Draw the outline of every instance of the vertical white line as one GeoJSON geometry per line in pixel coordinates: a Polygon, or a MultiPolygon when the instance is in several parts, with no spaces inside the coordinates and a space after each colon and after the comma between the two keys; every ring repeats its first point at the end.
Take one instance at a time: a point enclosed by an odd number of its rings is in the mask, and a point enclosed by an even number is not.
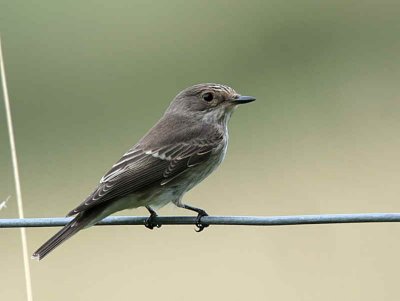
{"type": "MultiPolygon", "coordinates": [[[[17,158],[14,135],[10,106],[6,81],[4,62],[1,41],[1,36],[0,38],[0,67],[2,86],[5,106],[7,121],[8,130],[11,152],[14,175],[15,187],[17,199],[18,209],[19,218],[24,218],[23,205],[22,200],[20,180],[18,166],[17,158]]],[[[27,298],[28,301],[33,301],[30,268],[29,263],[29,258],[27,244],[26,228],[20,228],[23,256],[25,275],[27,298]]]]}

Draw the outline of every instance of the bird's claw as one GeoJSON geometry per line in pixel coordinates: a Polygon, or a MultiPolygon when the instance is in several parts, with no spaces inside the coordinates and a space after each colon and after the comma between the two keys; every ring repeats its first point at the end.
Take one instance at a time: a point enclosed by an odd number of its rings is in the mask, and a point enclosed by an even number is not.
{"type": "Polygon", "coordinates": [[[204,228],[208,227],[209,226],[208,224],[204,224],[201,220],[201,218],[208,215],[205,211],[201,211],[200,213],[199,211],[197,218],[196,217],[196,222],[195,224],[197,228],[195,230],[196,232],[200,232],[204,230],[204,228]]]}
{"type": "Polygon", "coordinates": [[[155,218],[159,215],[155,214],[151,213],[151,214],[145,221],[144,226],[149,229],[151,230],[155,228],[154,227],[160,228],[161,226],[161,224],[157,224],[159,223],[155,222],[155,218]]]}

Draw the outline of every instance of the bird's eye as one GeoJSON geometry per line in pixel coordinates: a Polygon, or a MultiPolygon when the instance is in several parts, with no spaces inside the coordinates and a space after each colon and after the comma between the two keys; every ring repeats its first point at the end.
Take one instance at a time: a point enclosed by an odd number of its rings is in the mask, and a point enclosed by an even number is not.
{"type": "Polygon", "coordinates": [[[209,102],[213,100],[214,99],[214,95],[211,93],[209,92],[204,94],[203,93],[202,97],[205,101],[209,102]]]}

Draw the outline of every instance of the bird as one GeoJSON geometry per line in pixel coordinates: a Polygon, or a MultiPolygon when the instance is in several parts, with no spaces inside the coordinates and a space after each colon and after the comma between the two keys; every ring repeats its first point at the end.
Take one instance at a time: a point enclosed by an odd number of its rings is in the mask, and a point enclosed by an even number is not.
{"type": "Polygon", "coordinates": [[[197,212],[196,224],[198,233],[209,225],[201,223],[201,218],[208,215],[205,210],[186,204],[182,201],[183,195],[213,172],[224,159],[228,144],[228,122],[234,110],[240,105],[254,101],[255,97],[239,95],[233,88],[226,85],[211,83],[203,83],[191,86],[178,93],[172,101],[162,117],[136,144],[123,155],[101,179],[94,191],[78,206],[67,214],[67,217],[75,216],[72,220],[46,242],[31,256],[35,259],[41,260],[62,243],[81,230],[90,227],[109,215],[125,209],[144,207],[149,211],[150,215],[145,222],[145,226],[150,229],[161,226],[156,223],[157,210],[171,202],[178,207],[197,212]]]}

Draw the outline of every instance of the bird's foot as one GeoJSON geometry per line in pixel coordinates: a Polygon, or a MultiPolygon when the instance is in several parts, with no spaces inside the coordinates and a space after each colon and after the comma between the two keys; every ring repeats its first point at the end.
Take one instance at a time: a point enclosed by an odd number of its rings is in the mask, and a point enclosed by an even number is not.
{"type": "Polygon", "coordinates": [[[209,226],[208,224],[204,224],[201,220],[201,218],[209,215],[203,210],[199,211],[198,210],[198,215],[196,219],[196,223],[195,224],[197,228],[195,230],[196,232],[200,232],[204,230],[204,228],[208,227],[209,226]]]}
{"type": "Polygon", "coordinates": [[[155,228],[154,227],[160,228],[161,226],[161,224],[159,224],[154,220],[156,219],[158,215],[154,212],[151,212],[150,216],[145,220],[144,226],[149,229],[151,230],[155,228]]]}

